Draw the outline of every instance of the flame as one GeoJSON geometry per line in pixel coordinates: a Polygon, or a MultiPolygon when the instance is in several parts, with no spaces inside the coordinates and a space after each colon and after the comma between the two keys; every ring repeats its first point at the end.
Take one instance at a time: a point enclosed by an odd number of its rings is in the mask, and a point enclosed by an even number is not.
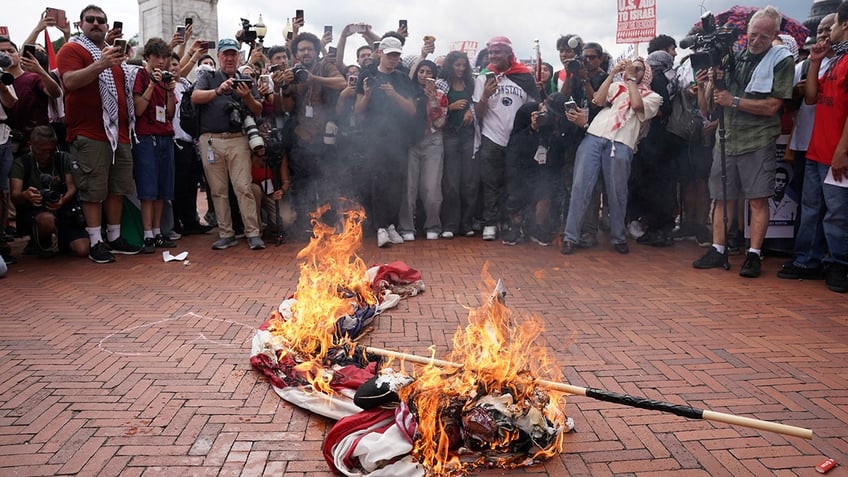
{"type": "Polygon", "coordinates": [[[334,393],[329,386],[331,375],[325,371],[324,360],[331,349],[351,344],[349,335],[339,336],[336,331],[336,323],[339,318],[350,314],[361,304],[375,305],[377,301],[366,275],[367,265],[355,254],[362,241],[362,222],[365,218],[364,211],[360,208],[345,211],[342,233],[336,233],[335,227],[318,220],[329,210],[329,206],[323,206],[312,214],[313,236],[308,245],[298,253],[297,258],[301,259],[299,280],[294,297],[297,301],[292,307],[292,319],[286,320],[276,311],[272,317],[269,329],[284,354],[291,353],[299,364],[295,367],[316,390],[330,394],[334,393]]]}
{"type": "Polygon", "coordinates": [[[516,324],[485,265],[482,278],[489,290],[496,289],[494,296],[485,297],[481,308],[469,310],[468,325],[454,334],[450,361],[462,365],[456,369],[440,368],[434,365],[423,366],[412,384],[400,390],[401,399],[408,403],[419,418],[413,455],[426,468],[429,475],[459,475],[482,465],[511,468],[548,458],[561,452],[565,425],[564,393],[536,388],[535,379],[561,380],[561,372],[544,347],[534,343],[543,330],[542,321],[535,316],[516,324]],[[458,430],[463,413],[473,412],[483,399],[504,403],[504,411],[516,416],[542,416],[559,431],[551,442],[541,446],[535,446],[531,454],[517,453],[512,449],[520,435],[518,429],[500,429],[490,439],[476,442],[472,453],[462,447],[468,443],[468,429],[458,430]]]}

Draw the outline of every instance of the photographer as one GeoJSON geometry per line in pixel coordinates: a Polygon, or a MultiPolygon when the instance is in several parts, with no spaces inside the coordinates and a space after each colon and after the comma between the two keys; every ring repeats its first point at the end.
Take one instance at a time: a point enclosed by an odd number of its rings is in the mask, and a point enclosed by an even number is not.
{"type": "Polygon", "coordinates": [[[502,244],[515,246],[528,232],[532,241],[543,246],[549,245],[553,239],[556,227],[552,210],[563,168],[562,156],[554,156],[553,142],[567,129],[566,98],[562,93],[553,93],[543,103],[531,102],[522,106],[516,114],[513,128],[506,151],[506,188],[507,196],[505,205],[509,226],[502,234],[502,244]]]}
{"type": "Polygon", "coordinates": [[[262,105],[259,100],[259,93],[251,81],[247,81],[237,74],[239,46],[234,39],[223,39],[218,42],[218,63],[221,67],[213,73],[200,76],[197,81],[191,99],[194,104],[201,105],[199,147],[219,226],[219,239],[212,244],[213,250],[221,250],[237,245],[230,212],[228,182],[232,183],[244,225],[249,247],[253,250],[264,249],[255,203],[251,189],[251,150],[242,125],[250,115],[261,117],[262,105]]]}
{"type": "Polygon", "coordinates": [[[334,181],[338,171],[332,152],[324,143],[324,135],[327,122],[332,119],[338,93],[346,87],[346,80],[331,61],[318,61],[322,43],[314,34],[304,32],[297,35],[291,43],[296,63],[290,71],[291,75],[282,87],[283,97],[290,97],[294,100],[292,113],[295,119],[294,142],[290,158],[293,182],[292,187],[299,219],[298,229],[307,228],[309,213],[323,203],[336,198],[339,188],[328,181],[334,181]]]}
{"type": "Polygon", "coordinates": [[[694,268],[704,269],[726,266],[726,240],[722,214],[735,208],[740,194],[748,199],[751,211],[750,226],[750,246],[740,272],[743,277],[758,277],[761,272],[760,250],[765,237],[769,219],[768,198],[774,194],[774,177],[776,165],[776,139],[781,131],[779,111],[792,96],[794,61],[788,49],[771,45],[780,30],[782,15],[772,6],[756,11],[748,23],[748,44],[746,49],[735,55],[735,68],[728,72],[715,71],[716,86],[725,83],[727,88],[714,88],[712,95],[715,104],[723,108],[724,124],[727,132],[725,145],[726,157],[722,157],[722,147],[715,148],[709,182],[710,197],[715,201],[713,216],[713,245],[706,254],[692,264],[694,268]]]}
{"type": "Polygon", "coordinates": [[[175,171],[174,152],[174,129],[172,123],[175,112],[175,79],[168,69],[170,58],[170,50],[168,45],[162,38],[151,38],[144,46],[143,56],[147,66],[137,73],[133,89],[135,112],[137,118],[135,131],[137,136],[137,141],[132,150],[134,174],[138,197],[141,203],[141,211],[143,226],[143,253],[153,253],[156,248],[172,248],[177,244],[162,235],[161,226],[164,201],[173,200],[175,171]]]}
{"type": "Polygon", "coordinates": [[[31,152],[15,159],[10,176],[11,196],[17,208],[17,221],[19,233],[28,233],[31,237],[30,247],[35,247],[39,256],[46,258],[53,256],[53,233],[57,236],[59,250],[81,258],[89,255],[89,243],[73,177],[71,155],[57,150],[57,138],[53,129],[48,126],[36,126],[30,136],[31,152]]]}
{"type": "Polygon", "coordinates": [[[603,172],[605,191],[610,203],[610,239],[616,251],[622,254],[629,253],[625,230],[625,214],[627,206],[628,182],[633,151],[646,123],[658,113],[662,98],[650,89],[652,74],[642,59],[622,61],[618,63],[593,97],[594,105],[605,105],[590,124],[586,122],[588,118],[569,113],[569,120],[580,126],[588,126],[587,133],[577,150],[574,172],[574,178],[561,253],[567,256],[575,251],[583,218],[599,172],[603,172]],[[623,73],[623,82],[612,80],[619,73],[623,73]]]}

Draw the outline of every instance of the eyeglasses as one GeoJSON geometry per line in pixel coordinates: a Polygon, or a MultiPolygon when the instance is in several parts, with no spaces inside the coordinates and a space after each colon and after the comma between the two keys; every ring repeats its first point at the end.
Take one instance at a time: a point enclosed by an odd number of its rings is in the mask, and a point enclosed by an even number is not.
{"type": "Polygon", "coordinates": [[[599,56],[597,55],[584,55],[584,58],[588,60],[594,60],[599,58],[599,56]]]}
{"type": "Polygon", "coordinates": [[[97,23],[102,25],[107,23],[107,21],[106,17],[103,17],[90,15],[84,17],[84,21],[91,24],[97,23]]]}

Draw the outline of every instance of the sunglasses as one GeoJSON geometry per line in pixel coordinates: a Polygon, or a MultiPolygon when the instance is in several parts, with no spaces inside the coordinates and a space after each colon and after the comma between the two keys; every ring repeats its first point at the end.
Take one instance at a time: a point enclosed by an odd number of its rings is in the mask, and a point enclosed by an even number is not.
{"type": "Polygon", "coordinates": [[[95,16],[89,15],[91,16],[86,16],[84,17],[84,21],[91,24],[97,23],[102,25],[107,23],[107,19],[105,17],[95,16]]]}

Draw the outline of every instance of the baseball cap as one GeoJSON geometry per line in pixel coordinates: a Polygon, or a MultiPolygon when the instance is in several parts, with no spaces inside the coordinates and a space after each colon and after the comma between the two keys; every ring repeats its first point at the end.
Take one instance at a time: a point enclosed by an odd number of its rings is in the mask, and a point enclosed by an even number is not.
{"type": "Polygon", "coordinates": [[[234,51],[239,51],[239,47],[237,42],[232,39],[221,39],[218,43],[217,48],[218,52],[222,52],[231,50],[234,51]]]}
{"type": "Polygon", "coordinates": [[[379,48],[384,54],[393,53],[402,53],[402,45],[399,39],[392,37],[385,37],[380,43],[379,48]]]}

